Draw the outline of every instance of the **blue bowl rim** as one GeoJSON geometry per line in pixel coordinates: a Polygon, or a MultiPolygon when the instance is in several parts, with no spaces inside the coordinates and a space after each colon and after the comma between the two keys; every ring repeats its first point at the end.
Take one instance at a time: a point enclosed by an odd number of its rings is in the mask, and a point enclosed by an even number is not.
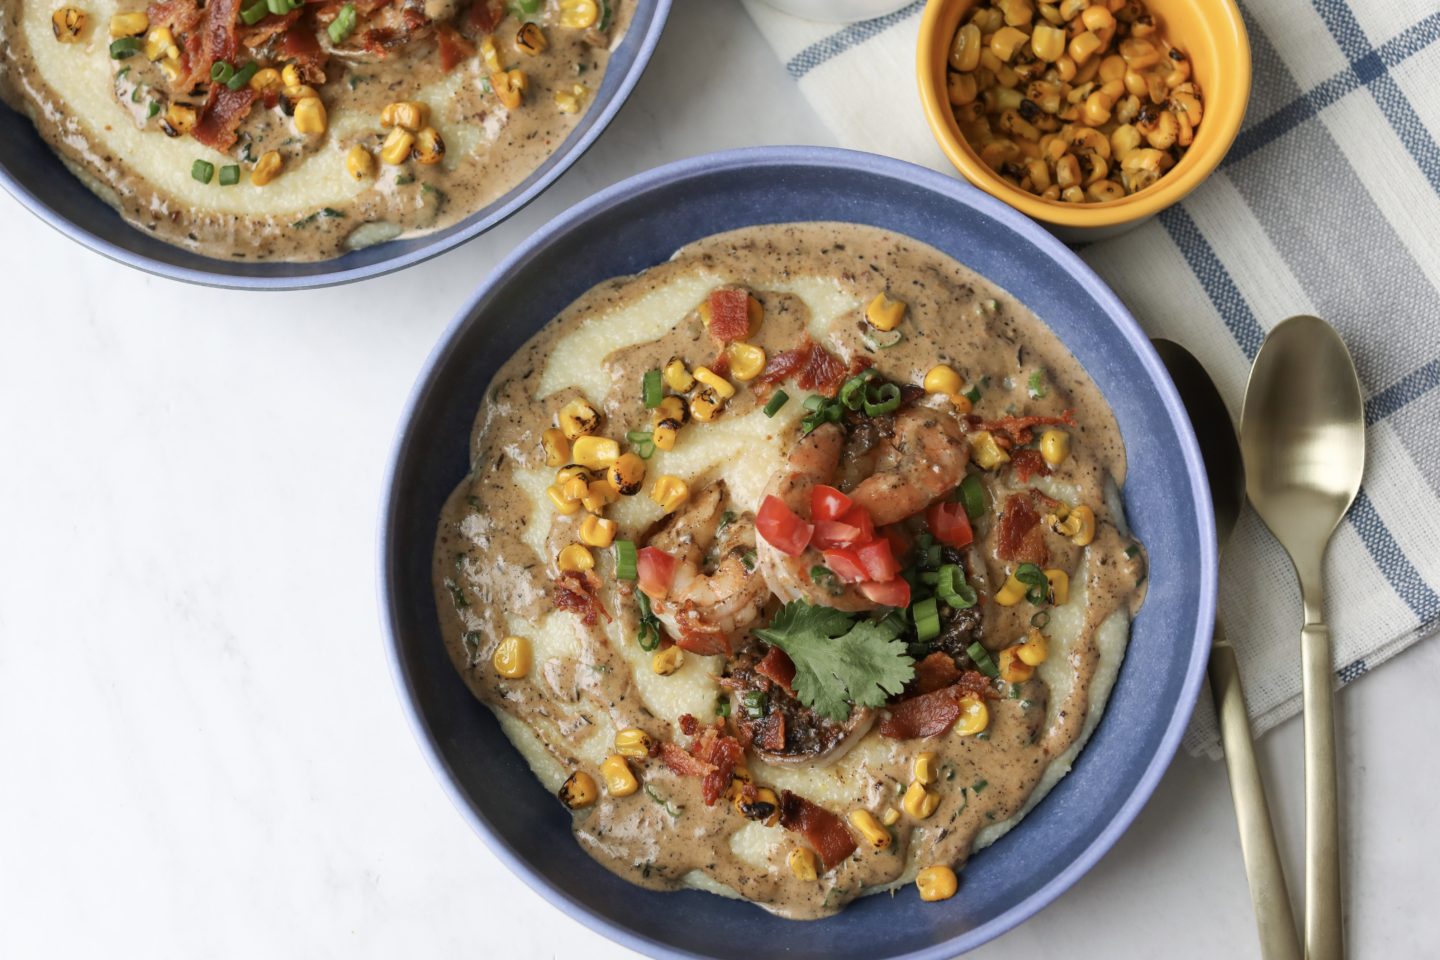
{"type": "Polygon", "coordinates": [[[674,181],[744,167],[840,167],[919,185],[1001,222],[1062,265],[1107,313],[1149,373],[1177,433],[1200,528],[1199,587],[1200,605],[1181,694],[1158,747],[1120,811],[1083,852],[1040,889],[1004,912],[950,940],[886,960],[950,960],[1020,925],[1068,890],[1109,851],[1142,810],[1172,760],[1193,712],[1207,663],[1218,586],[1218,554],[1208,482],[1198,444],[1181,399],[1152,344],[1119,298],[1074,252],[1033,220],[967,183],[908,162],[870,153],[830,147],[781,146],[741,148],[687,158],[644,171],[597,193],[550,220],[497,266],[452,320],[423,364],[404,407],[386,473],[377,540],[378,599],[393,682],[417,743],[453,805],[502,862],[531,889],[592,930],[632,950],[665,960],[706,960],[701,956],[640,934],[592,911],[547,877],[531,870],[504,836],[492,828],[470,803],[420,712],[409,668],[401,655],[398,600],[391,588],[394,578],[391,557],[401,499],[396,481],[402,465],[412,454],[417,412],[429,397],[437,371],[452,361],[458,339],[472,316],[518,265],[541,252],[555,236],[583,226],[590,218],[647,190],[674,181]]]}
{"type": "Polygon", "coordinates": [[[427,261],[468,242],[519,212],[557,181],[606,131],[645,71],[666,25],[673,0],[654,0],[654,14],[648,32],[642,37],[630,70],[586,131],[573,143],[562,142],[563,155],[553,167],[531,185],[454,234],[400,257],[337,272],[292,277],[234,276],[182,267],[149,257],[103,239],[84,226],[61,216],[0,165],[0,185],[35,216],[62,234],[110,260],[161,277],[213,288],[243,290],[300,290],[324,288],[382,276],[427,261]]]}

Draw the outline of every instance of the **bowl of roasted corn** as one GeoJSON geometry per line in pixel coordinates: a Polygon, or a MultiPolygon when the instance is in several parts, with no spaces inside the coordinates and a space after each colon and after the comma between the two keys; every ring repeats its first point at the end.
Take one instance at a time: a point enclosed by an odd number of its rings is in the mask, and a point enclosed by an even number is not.
{"type": "Polygon", "coordinates": [[[1251,67],[1248,37],[1234,0],[954,0],[930,0],[923,14],[917,50],[917,82],[930,128],[947,157],[970,182],[1070,239],[1097,239],[1129,229],[1189,194],[1219,165],[1239,130],[1250,91],[1251,67]]]}

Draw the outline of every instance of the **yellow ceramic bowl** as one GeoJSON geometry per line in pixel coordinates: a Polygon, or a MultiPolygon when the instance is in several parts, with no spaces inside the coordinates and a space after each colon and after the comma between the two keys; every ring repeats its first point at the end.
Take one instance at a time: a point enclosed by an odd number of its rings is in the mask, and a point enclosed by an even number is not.
{"type": "Polygon", "coordinates": [[[1118,200],[1099,203],[1068,203],[1043,199],[1006,181],[983,162],[962,136],[946,96],[947,53],[963,17],[979,0],[930,0],[922,16],[917,53],[917,79],[923,106],[932,132],[952,163],[970,182],[1035,219],[1054,227],[1064,238],[1094,239],[1124,231],[1182,199],[1215,170],[1238,133],[1250,92],[1251,64],[1248,38],[1235,0],[1145,0],[1146,6],[1159,20],[1163,35],[1191,58],[1193,79],[1200,85],[1205,113],[1192,144],[1179,163],[1148,188],[1118,200]]]}

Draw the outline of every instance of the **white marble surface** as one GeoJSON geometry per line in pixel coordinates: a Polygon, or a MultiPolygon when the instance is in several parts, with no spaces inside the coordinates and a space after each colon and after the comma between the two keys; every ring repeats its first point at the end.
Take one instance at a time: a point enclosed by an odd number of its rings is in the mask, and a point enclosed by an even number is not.
{"type": "MultiPolygon", "coordinates": [[[[451,808],[411,740],[386,671],[374,596],[374,532],[383,468],[402,401],[432,343],[474,285],[516,241],[571,203],[633,171],[685,155],[741,144],[828,141],[737,5],[725,0],[681,0],[651,70],[602,142],[541,200],[485,238],[404,274],[335,290],[278,296],[210,291],[139,275],[81,250],[0,194],[0,261],[8,265],[0,323],[0,957],[176,957],[461,956],[613,960],[634,955],[593,935],[513,879],[451,808]]],[[[977,956],[1242,957],[1257,955],[1223,767],[1180,757],[1133,829],[1076,888],[1028,924],[978,951],[977,956]]],[[[1440,956],[1440,923],[1429,902],[1440,885],[1440,780],[1429,735],[1440,727],[1440,647],[1431,639],[1347,689],[1340,703],[1347,825],[1350,932],[1355,957],[1440,956]]],[[[1294,721],[1265,739],[1262,751],[1292,876],[1300,867],[1301,734],[1294,721]]]]}

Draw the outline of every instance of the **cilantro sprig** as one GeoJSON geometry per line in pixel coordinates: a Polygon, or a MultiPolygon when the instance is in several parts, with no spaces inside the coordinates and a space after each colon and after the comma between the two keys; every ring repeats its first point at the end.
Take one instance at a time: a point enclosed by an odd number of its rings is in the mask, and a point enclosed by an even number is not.
{"type": "Polygon", "coordinates": [[[855,618],[839,610],[795,600],[781,608],[769,627],[755,631],[762,639],[786,652],[796,667],[793,687],[800,702],[830,719],[843,722],[849,718],[852,704],[865,707],[881,707],[891,695],[899,694],[914,675],[914,660],[907,653],[906,643],[898,639],[902,627],[894,617],[877,622],[855,618]]]}

